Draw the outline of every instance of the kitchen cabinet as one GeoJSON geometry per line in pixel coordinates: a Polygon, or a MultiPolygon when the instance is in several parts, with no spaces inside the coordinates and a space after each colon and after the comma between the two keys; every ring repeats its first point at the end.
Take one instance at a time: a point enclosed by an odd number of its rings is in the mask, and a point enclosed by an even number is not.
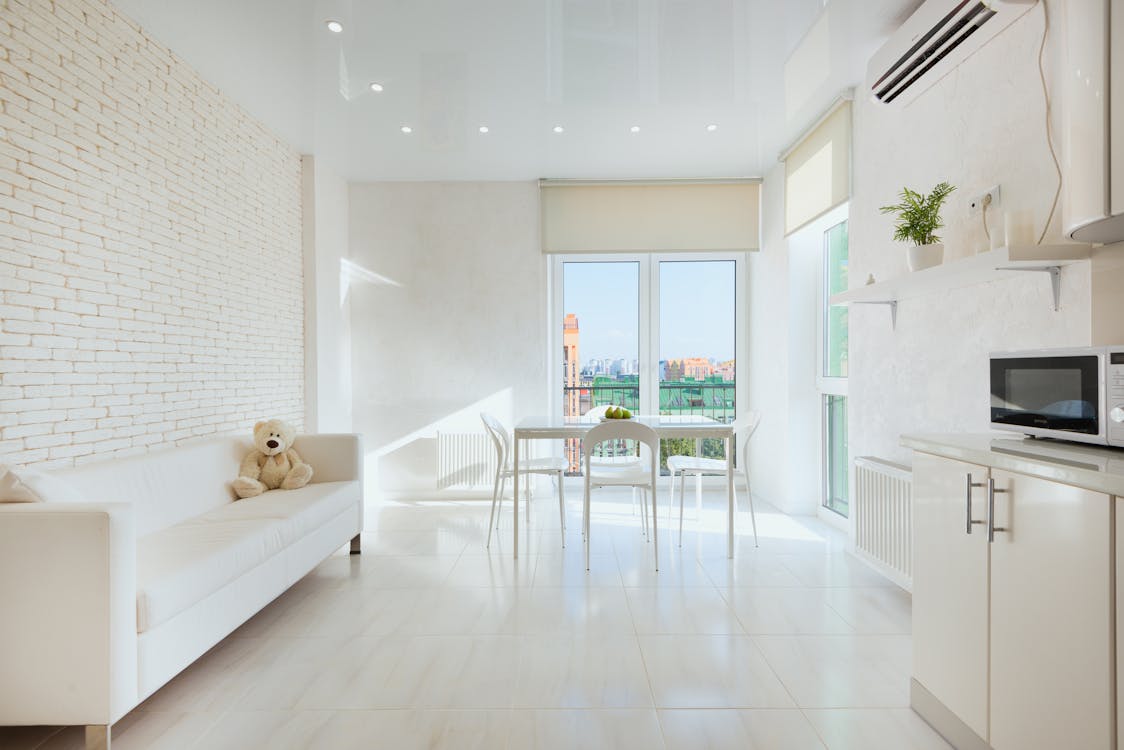
{"type": "Polygon", "coordinates": [[[1113,748],[1113,620],[1112,498],[1099,493],[993,468],[991,477],[995,487],[994,540],[991,545],[990,688],[990,745],[997,750],[1023,750],[1067,748],[1113,748]]]}
{"type": "Polygon", "coordinates": [[[988,476],[988,468],[936,456],[918,453],[914,462],[914,540],[913,611],[914,678],[983,739],[988,737],[988,539],[982,521],[986,512],[983,490],[988,476]],[[969,528],[968,519],[975,521],[969,528]]]}
{"type": "Polygon", "coordinates": [[[965,727],[994,750],[1054,750],[1061,748],[1108,750],[1116,747],[1117,683],[1116,641],[1116,581],[1122,581],[1113,547],[1121,521],[1113,495],[1056,481],[1053,477],[1034,476],[956,457],[917,452],[914,463],[914,569],[913,592],[914,680],[964,726],[941,727],[945,714],[927,715],[923,706],[914,706],[947,737],[963,737],[965,727]]]}

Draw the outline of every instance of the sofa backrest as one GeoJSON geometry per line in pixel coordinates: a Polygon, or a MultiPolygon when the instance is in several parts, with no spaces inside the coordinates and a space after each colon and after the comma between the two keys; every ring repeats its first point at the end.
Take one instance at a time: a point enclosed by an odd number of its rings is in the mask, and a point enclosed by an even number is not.
{"type": "Polygon", "coordinates": [[[251,447],[251,439],[239,437],[211,437],[177,447],[155,450],[149,453],[123,459],[108,459],[57,472],[58,476],[74,484],[88,501],[131,503],[134,507],[137,536],[142,536],[232,502],[236,498],[230,485],[237,476],[241,461],[251,447]]]}

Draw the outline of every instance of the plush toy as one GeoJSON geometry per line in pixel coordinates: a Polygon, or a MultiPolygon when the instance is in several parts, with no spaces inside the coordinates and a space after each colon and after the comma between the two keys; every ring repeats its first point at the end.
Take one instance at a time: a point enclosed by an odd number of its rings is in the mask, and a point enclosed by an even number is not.
{"type": "Polygon", "coordinates": [[[295,430],[282,420],[273,419],[255,424],[253,432],[254,449],[242,461],[238,478],[233,483],[233,489],[239,498],[248,498],[258,496],[267,490],[278,489],[298,489],[308,484],[314,472],[291,447],[296,435],[295,430]]]}

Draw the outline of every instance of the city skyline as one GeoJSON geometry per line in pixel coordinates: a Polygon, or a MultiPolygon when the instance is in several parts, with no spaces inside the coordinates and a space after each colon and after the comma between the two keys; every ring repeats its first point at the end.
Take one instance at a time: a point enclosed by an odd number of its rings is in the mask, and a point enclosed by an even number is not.
{"type": "MultiPolygon", "coordinates": [[[[735,301],[733,261],[661,261],[659,270],[661,302],[659,360],[705,358],[720,362],[734,359],[735,325],[735,301]]],[[[575,316],[582,333],[578,361],[587,363],[594,359],[639,360],[639,264],[635,262],[583,262],[565,263],[563,302],[565,314],[575,316]]]]}

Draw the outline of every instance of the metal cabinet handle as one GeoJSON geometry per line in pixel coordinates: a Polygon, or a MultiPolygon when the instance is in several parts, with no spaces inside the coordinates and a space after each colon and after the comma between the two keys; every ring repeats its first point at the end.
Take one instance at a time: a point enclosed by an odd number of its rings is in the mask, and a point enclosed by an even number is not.
{"type": "Polygon", "coordinates": [[[988,488],[988,512],[987,519],[988,543],[994,543],[995,533],[1009,531],[1004,527],[996,527],[994,524],[994,514],[995,494],[1009,492],[1005,489],[996,489],[994,479],[989,477],[987,484],[988,488]]]}
{"type": "Polygon", "coordinates": [[[972,534],[972,525],[979,524],[983,525],[986,521],[973,520],[972,515],[972,488],[979,487],[985,487],[984,483],[974,483],[972,480],[972,473],[966,474],[966,517],[965,528],[966,534],[972,534]]]}

